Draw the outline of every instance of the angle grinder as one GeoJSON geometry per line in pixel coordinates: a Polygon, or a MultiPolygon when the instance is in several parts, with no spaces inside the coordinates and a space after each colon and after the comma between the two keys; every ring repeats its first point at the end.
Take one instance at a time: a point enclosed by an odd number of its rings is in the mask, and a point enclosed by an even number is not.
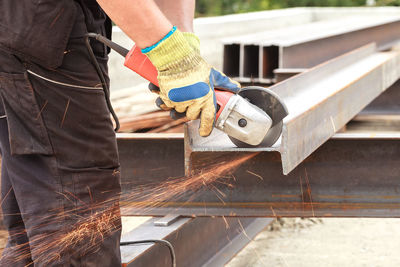
{"type": "MultiPolygon", "coordinates": [[[[215,87],[215,91],[217,102],[217,110],[215,127],[227,134],[233,143],[238,147],[269,147],[275,144],[282,132],[283,120],[288,114],[287,108],[276,93],[266,88],[256,86],[244,87],[237,95],[230,92],[219,90],[215,87]]],[[[130,51],[98,34],[89,34],[89,37],[94,38],[108,46],[126,58],[124,65],[138,74],[150,82],[158,86],[158,72],[147,56],[141,53],[141,49],[135,46],[130,51]]]]}

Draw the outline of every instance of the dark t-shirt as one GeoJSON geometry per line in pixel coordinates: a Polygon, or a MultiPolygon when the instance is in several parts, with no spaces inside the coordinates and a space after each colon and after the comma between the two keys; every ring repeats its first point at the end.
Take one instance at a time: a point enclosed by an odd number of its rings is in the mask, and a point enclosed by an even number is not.
{"type": "MultiPolygon", "coordinates": [[[[98,4],[96,0],[77,0],[80,4],[84,13],[87,31],[101,34],[111,40],[112,28],[112,23],[110,19],[101,8],[98,4]]],[[[110,52],[110,48],[106,47],[104,49],[104,45],[98,42],[91,42],[95,53],[98,53],[99,56],[106,56],[101,54],[103,53],[107,54],[110,52]]]]}
{"type": "Polygon", "coordinates": [[[74,27],[77,18],[84,12],[87,31],[100,33],[111,39],[111,22],[99,6],[95,0],[16,0],[0,0],[0,48],[18,56],[27,61],[31,61],[48,68],[56,68],[61,65],[65,49],[74,27]]]}

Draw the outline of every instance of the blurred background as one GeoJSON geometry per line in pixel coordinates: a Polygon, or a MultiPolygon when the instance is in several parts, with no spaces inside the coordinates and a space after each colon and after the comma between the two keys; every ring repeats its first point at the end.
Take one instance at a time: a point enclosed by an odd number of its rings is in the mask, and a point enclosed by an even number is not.
{"type": "Polygon", "coordinates": [[[212,16],[216,16],[229,14],[250,12],[255,11],[286,8],[293,7],[335,7],[366,6],[400,6],[400,0],[327,0],[245,0],[247,1],[239,0],[197,0],[196,7],[196,13],[197,17],[212,16]]]}

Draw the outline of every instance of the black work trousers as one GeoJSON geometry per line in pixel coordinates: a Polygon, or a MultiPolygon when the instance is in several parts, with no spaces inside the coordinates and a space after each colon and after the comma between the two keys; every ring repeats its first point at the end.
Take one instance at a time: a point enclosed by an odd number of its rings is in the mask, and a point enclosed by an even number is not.
{"type": "MultiPolygon", "coordinates": [[[[83,13],[77,19],[61,66],[51,70],[37,65],[24,62],[17,57],[0,50],[0,145],[2,160],[1,184],[2,208],[5,225],[10,234],[6,248],[0,261],[1,266],[121,266],[120,252],[119,248],[121,225],[119,211],[120,179],[119,164],[115,134],[100,81],[89,55],[82,36],[86,32],[83,13]]],[[[105,53],[100,52],[97,59],[104,73],[107,73],[107,59],[105,53]]]]}

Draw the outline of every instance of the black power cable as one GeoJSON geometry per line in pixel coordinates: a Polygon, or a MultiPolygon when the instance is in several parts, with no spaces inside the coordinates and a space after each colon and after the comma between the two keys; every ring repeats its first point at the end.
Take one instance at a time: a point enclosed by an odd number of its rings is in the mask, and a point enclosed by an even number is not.
{"type": "Polygon", "coordinates": [[[108,39],[100,34],[94,33],[89,33],[85,36],[95,39],[105,45],[109,47],[113,50],[120,54],[121,56],[126,57],[129,52],[127,49],[108,39]]]}
{"type": "Polygon", "coordinates": [[[176,256],[174,250],[174,249],[171,243],[165,240],[139,240],[141,241],[137,241],[121,242],[120,245],[122,246],[126,246],[140,244],[153,243],[158,244],[162,244],[168,247],[171,257],[172,267],[176,267],[176,256]]]}
{"type": "Polygon", "coordinates": [[[98,62],[93,51],[92,47],[91,47],[89,38],[93,38],[93,34],[87,34],[85,37],[85,43],[89,53],[91,60],[94,65],[99,77],[102,84],[103,89],[105,96],[107,106],[114,120],[116,125],[115,129],[116,133],[120,128],[120,125],[119,120],[112,106],[110,98],[110,92],[106,80],[98,62]]]}

